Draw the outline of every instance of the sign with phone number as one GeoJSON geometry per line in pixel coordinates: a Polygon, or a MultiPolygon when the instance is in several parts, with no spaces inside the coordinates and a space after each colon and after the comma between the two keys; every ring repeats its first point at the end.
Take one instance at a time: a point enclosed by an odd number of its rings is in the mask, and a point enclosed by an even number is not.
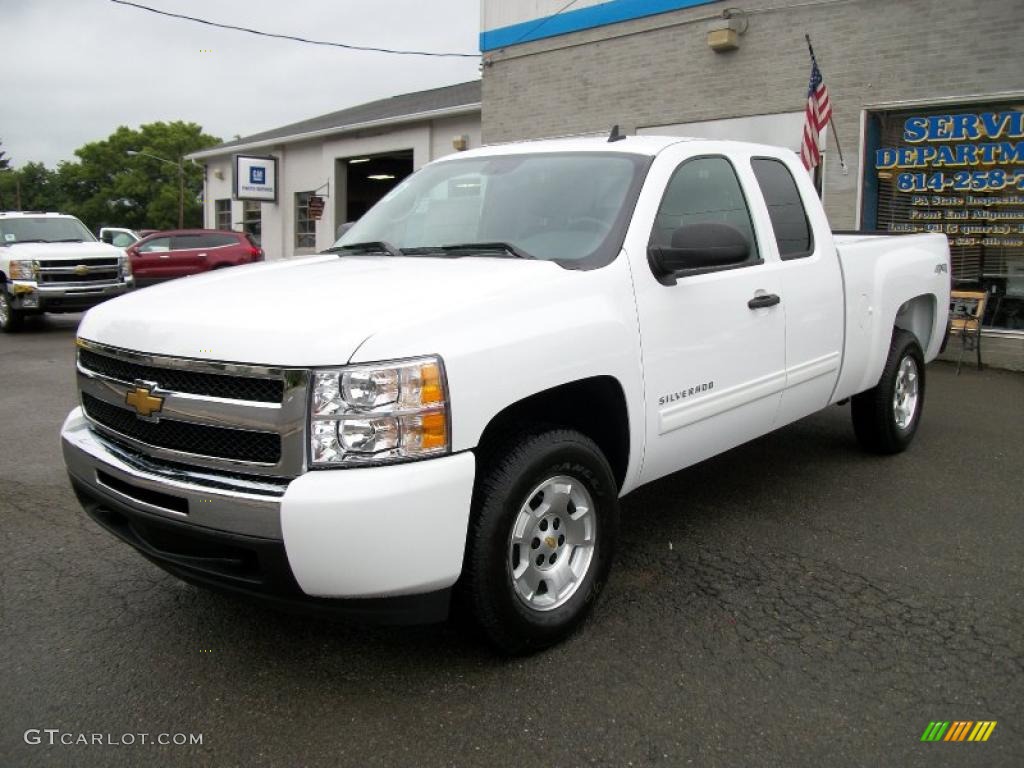
{"type": "Polygon", "coordinates": [[[980,191],[985,192],[1000,191],[1008,188],[1020,190],[1024,190],[1024,171],[1005,171],[998,168],[987,171],[970,171],[923,173],[900,173],[897,177],[897,189],[902,192],[951,191],[980,191]]]}

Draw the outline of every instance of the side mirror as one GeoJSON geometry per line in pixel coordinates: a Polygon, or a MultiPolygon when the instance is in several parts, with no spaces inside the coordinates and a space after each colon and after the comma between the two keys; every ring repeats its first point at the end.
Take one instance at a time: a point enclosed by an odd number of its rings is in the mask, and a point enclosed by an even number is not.
{"type": "Polygon", "coordinates": [[[670,246],[651,246],[648,250],[649,263],[656,278],[666,284],[675,284],[675,277],[681,273],[695,273],[742,264],[749,259],[750,246],[745,236],[732,226],[711,222],[705,222],[680,227],[673,232],[670,246]]]}
{"type": "Polygon", "coordinates": [[[113,232],[105,231],[100,233],[100,238],[102,242],[113,245],[114,236],[113,232]]]}
{"type": "Polygon", "coordinates": [[[347,222],[338,226],[336,230],[336,240],[341,238],[346,232],[354,226],[356,222],[347,222]]]}

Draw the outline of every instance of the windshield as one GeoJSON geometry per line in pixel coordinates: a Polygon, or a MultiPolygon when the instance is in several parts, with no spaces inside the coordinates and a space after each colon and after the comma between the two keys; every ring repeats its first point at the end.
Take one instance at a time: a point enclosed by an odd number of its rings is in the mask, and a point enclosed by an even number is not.
{"type": "Polygon", "coordinates": [[[10,245],[20,242],[92,242],[96,240],[89,230],[77,219],[68,217],[39,217],[30,217],[4,218],[0,219],[0,241],[4,245],[10,245]]]}
{"type": "Polygon", "coordinates": [[[476,253],[472,247],[450,251],[461,256],[495,255],[494,244],[506,245],[511,253],[531,258],[557,261],[564,266],[590,268],[610,263],[617,255],[650,158],[626,153],[567,152],[563,153],[519,154],[447,161],[431,165],[409,177],[387,195],[337,241],[335,248],[365,243],[385,243],[408,255],[431,255],[430,248],[487,244],[476,253]]]}

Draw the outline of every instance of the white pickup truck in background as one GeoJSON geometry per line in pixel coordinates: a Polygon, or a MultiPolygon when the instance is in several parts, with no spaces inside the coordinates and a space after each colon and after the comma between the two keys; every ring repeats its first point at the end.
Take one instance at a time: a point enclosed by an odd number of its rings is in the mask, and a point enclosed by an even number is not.
{"type": "Polygon", "coordinates": [[[123,294],[134,287],[129,260],[123,249],[98,241],[81,221],[74,217],[56,213],[28,212],[0,212],[0,331],[9,332],[20,328],[25,317],[32,314],[78,312],[88,309],[109,298],[123,294]]]}
{"type": "Polygon", "coordinates": [[[495,645],[508,652],[524,652],[557,642],[581,622],[609,575],[619,523],[619,498],[638,487],[830,406],[851,400],[855,433],[866,448],[887,454],[907,448],[920,422],[925,392],[925,364],[936,356],[945,335],[949,290],[949,251],[943,235],[833,237],[809,178],[794,153],[769,146],[673,138],[631,137],[530,142],[470,151],[432,163],[404,181],[348,231],[328,253],[296,261],[252,265],[151,288],[92,309],[79,327],[78,381],[81,401],[63,424],[63,449],[72,484],[91,517],[165,569],[191,582],[383,620],[437,620],[446,615],[453,592],[495,645]]]}

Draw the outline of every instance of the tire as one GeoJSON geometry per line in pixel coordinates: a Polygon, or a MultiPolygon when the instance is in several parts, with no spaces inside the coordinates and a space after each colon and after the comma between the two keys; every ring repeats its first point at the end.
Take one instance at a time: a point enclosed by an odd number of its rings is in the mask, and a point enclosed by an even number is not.
{"type": "Polygon", "coordinates": [[[567,428],[521,432],[488,456],[478,456],[478,474],[458,596],[475,623],[494,646],[508,654],[525,654],[550,646],[571,634],[584,620],[601,592],[612,563],[619,525],[618,488],[609,464],[593,440],[567,428]]]}
{"type": "Polygon", "coordinates": [[[0,332],[10,333],[15,332],[21,329],[24,318],[24,312],[11,307],[10,298],[5,285],[0,284],[0,332]]]}
{"type": "Polygon", "coordinates": [[[872,389],[852,397],[852,418],[857,439],[866,450],[880,454],[894,454],[904,451],[911,443],[917,430],[923,411],[925,391],[925,367],[922,351],[914,335],[902,329],[895,329],[887,360],[878,384],[872,389]]]}

